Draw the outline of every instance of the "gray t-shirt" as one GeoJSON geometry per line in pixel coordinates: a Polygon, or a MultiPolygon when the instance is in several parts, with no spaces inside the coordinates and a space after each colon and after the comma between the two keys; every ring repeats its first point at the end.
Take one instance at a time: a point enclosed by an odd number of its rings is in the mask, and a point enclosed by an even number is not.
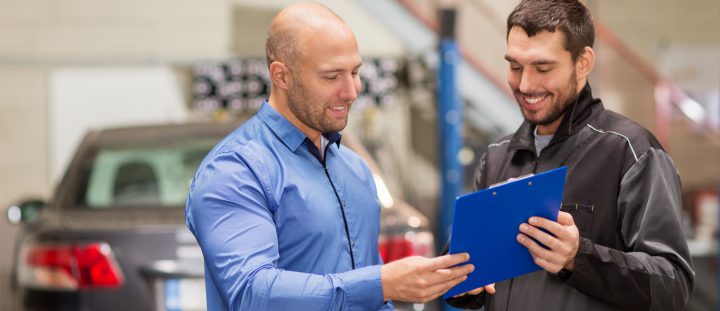
{"type": "Polygon", "coordinates": [[[538,156],[539,156],[541,151],[549,144],[552,139],[554,135],[539,135],[537,131],[537,126],[534,131],[536,154],[538,156]]]}

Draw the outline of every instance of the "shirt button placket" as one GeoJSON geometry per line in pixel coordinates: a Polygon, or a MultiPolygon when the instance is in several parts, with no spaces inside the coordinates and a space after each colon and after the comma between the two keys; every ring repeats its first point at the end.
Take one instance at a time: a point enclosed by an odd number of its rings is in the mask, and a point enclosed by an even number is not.
{"type": "MultiPolygon", "coordinates": [[[[356,240],[352,240],[351,242],[351,246],[353,249],[354,254],[357,254],[359,253],[357,249],[357,242],[356,240]]],[[[361,256],[356,255],[355,258],[356,267],[357,266],[362,266],[363,264],[361,258],[360,258],[361,256]]]]}

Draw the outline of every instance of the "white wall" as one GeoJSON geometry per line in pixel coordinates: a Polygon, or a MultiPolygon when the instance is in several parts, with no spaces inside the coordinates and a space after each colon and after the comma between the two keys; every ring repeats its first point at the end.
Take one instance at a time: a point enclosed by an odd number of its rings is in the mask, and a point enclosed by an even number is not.
{"type": "Polygon", "coordinates": [[[51,181],[58,181],[69,161],[75,148],[88,130],[106,127],[137,125],[170,122],[179,122],[186,119],[187,109],[183,95],[184,91],[176,73],[165,67],[102,67],[60,68],[52,71],[49,76],[49,99],[50,157],[51,181]]]}
{"type": "Polygon", "coordinates": [[[0,310],[9,310],[12,299],[7,295],[10,281],[12,246],[17,228],[8,224],[5,215],[6,208],[13,201],[29,195],[42,196],[49,192],[50,186],[47,161],[48,149],[46,105],[44,101],[46,97],[46,77],[45,70],[41,68],[28,68],[12,66],[2,66],[0,70],[0,226],[0,310]]]}
{"type": "MultiPolygon", "coordinates": [[[[48,196],[62,161],[52,159],[51,154],[67,154],[82,127],[95,124],[91,120],[108,115],[108,104],[118,104],[137,112],[140,104],[152,100],[175,98],[170,75],[164,65],[187,64],[198,59],[224,58],[230,56],[231,26],[229,22],[232,4],[225,0],[0,0],[0,213],[0,310],[10,310],[14,298],[9,295],[12,247],[17,227],[7,224],[4,210],[11,202],[27,196],[48,196]],[[91,72],[109,74],[106,78],[115,86],[103,88],[93,81],[71,83],[73,77],[78,82],[93,76],[91,72]],[[152,87],[151,95],[136,93],[145,90],[132,81],[146,74],[146,83],[160,87],[152,87]],[[72,111],[79,112],[89,119],[82,120],[68,116],[72,111]],[[128,98],[119,97],[120,90],[137,92],[128,98]],[[107,92],[106,101],[94,100],[102,92],[107,92]],[[79,84],[84,84],[85,98],[79,96],[79,84]],[[120,72],[121,67],[129,67],[128,72],[120,72]],[[51,129],[51,124],[62,129],[51,129]],[[68,124],[72,119],[78,124],[68,124]],[[56,88],[51,93],[51,84],[56,88]],[[54,166],[51,174],[51,161],[54,166]]],[[[177,115],[164,104],[142,108],[153,114],[160,114],[165,120],[177,115]]],[[[130,115],[119,113],[115,122],[130,115]]],[[[147,120],[144,114],[138,114],[136,119],[147,120]]],[[[114,114],[118,114],[117,108],[112,108],[114,114]]]]}
{"type": "Polygon", "coordinates": [[[229,34],[230,3],[225,0],[77,0],[0,0],[0,53],[6,61],[24,61],[47,60],[58,63],[72,61],[84,63],[91,62],[118,62],[158,60],[186,60],[190,59],[227,56],[230,39],[229,34]]]}
{"type": "MultiPolygon", "coordinates": [[[[404,55],[405,50],[400,41],[396,38],[376,20],[376,17],[369,14],[357,0],[318,0],[317,2],[327,6],[342,18],[352,28],[356,35],[358,41],[360,52],[363,56],[399,56],[404,55]]],[[[246,7],[256,9],[264,9],[272,11],[278,11],[290,4],[304,1],[292,0],[232,0],[235,6],[239,8],[246,7]]],[[[258,29],[261,40],[255,43],[261,48],[264,48],[264,39],[268,28],[261,28],[258,29]]],[[[264,50],[259,54],[264,56],[264,50]]],[[[387,0],[372,0],[375,1],[389,1],[387,0]]]]}

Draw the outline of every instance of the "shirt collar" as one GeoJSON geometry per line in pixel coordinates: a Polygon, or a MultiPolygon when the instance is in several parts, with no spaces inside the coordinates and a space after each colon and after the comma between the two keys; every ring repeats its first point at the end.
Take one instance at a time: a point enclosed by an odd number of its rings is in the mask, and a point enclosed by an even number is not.
{"type": "MultiPolygon", "coordinates": [[[[258,113],[259,118],[278,136],[285,146],[294,152],[301,146],[307,138],[309,140],[305,134],[278,112],[265,100],[262,105],[258,113]]],[[[341,134],[337,132],[330,132],[321,134],[331,143],[335,143],[339,146],[341,138],[341,134]]]]}
{"type": "Polygon", "coordinates": [[[324,163],[324,152],[327,147],[333,143],[334,143],[338,146],[340,145],[340,141],[341,135],[335,131],[331,133],[323,133],[323,136],[326,142],[326,144],[321,143],[322,151],[318,149],[315,145],[309,138],[305,138],[304,142],[306,146],[309,151],[316,159],[322,163],[324,163]]]}

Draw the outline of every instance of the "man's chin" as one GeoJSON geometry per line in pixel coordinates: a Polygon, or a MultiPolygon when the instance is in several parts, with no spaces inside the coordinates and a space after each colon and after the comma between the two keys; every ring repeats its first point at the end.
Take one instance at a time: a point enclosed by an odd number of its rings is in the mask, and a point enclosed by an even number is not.
{"type": "Polygon", "coordinates": [[[523,110],[523,116],[525,121],[531,124],[536,125],[543,125],[543,123],[545,123],[543,119],[538,116],[527,112],[528,111],[523,110]]]}
{"type": "Polygon", "coordinates": [[[347,123],[348,122],[345,122],[341,124],[335,124],[328,126],[325,127],[323,132],[327,133],[330,132],[339,132],[343,130],[346,127],[347,123]]]}

